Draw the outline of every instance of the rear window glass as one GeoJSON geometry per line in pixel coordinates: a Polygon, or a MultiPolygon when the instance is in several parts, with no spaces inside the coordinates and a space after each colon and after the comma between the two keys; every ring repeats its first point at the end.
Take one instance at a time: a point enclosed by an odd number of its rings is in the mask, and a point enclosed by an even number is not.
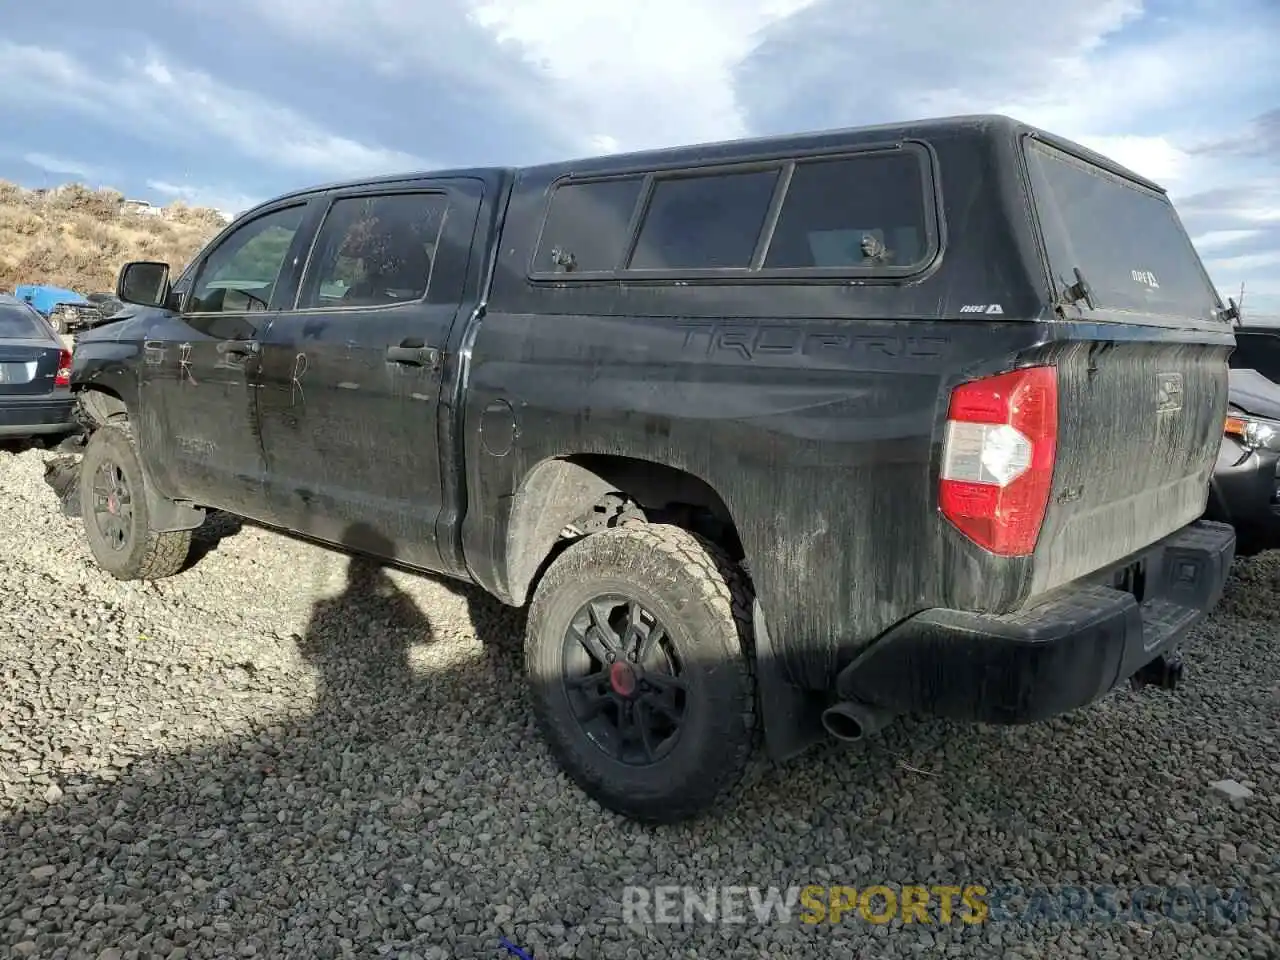
{"type": "Polygon", "coordinates": [[[611,271],[618,267],[623,255],[631,219],[643,185],[643,177],[561,185],[554,190],[533,267],[535,273],[611,271]]]}
{"type": "Polygon", "coordinates": [[[1042,144],[1028,140],[1028,158],[1037,213],[1043,227],[1050,265],[1059,293],[1075,282],[1074,269],[1079,268],[1099,308],[1210,319],[1218,307],[1215,293],[1204,274],[1197,255],[1169,200],[1042,144]]]}
{"type": "Polygon", "coordinates": [[[637,244],[629,265],[631,269],[663,270],[746,268],[750,265],[780,173],[778,169],[762,171],[686,177],[656,181],[637,244]]]}
{"type": "Polygon", "coordinates": [[[764,263],[764,268],[909,268],[922,266],[930,254],[924,202],[925,186],[920,162],[913,153],[895,153],[798,163],[794,171],[764,263]]]}
{"type": "Polygon", "coordinates": [[[51,331],[40,317],[24,306],[13,304],[0,304],[0,338],[27,339],[37,338],[42,339],[50,339],[51,331]]]}

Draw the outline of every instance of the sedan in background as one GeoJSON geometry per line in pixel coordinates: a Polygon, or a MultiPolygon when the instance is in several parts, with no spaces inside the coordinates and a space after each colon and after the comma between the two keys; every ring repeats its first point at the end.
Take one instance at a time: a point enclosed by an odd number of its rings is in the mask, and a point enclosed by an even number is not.
{"type": "Polygon", "coordinates": [[[1236,331],[1237,347],[1230,359],[1229,408],[1224,427],[1224,436],[1211,485],[1206,518],[1231,523],[1237,531],[1237,553],[1280,545],[1280,328],[1240,328],[1236,331]]]}
{"type": "Polygon", "coordinates": [[[0,439],[23,438],[46,435],[65,435],[76,431],[75,402],[70,387],[71,351],[66,348],[47,320],[35,309],[16,297],[0,293],[0,439]]]}

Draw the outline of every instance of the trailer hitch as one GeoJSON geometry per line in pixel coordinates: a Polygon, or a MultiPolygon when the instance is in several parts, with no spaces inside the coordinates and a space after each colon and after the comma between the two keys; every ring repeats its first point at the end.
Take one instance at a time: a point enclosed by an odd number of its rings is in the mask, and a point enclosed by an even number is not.
{"type": "Polygon", "coordinates": [[[1147,686],[1154,686],[1159,689],[1172,690],[1176,688],[1182,679],[1184,667],[1180,652],[1167,655],[1162,654],[1139,669],[1130,679],[1131,687],[1135,690],[1140,690],[1147,686]]]}

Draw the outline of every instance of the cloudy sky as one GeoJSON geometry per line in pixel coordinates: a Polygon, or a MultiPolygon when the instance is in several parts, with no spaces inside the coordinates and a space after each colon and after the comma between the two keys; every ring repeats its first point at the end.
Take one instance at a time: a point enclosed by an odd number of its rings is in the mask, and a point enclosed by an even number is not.
{"type": "Polygon", "coordinates": [[[0,176],[33,186],[80,180],[158,202],[181,199],[234,211],[288,189],[362,174],[446,165],[521,164],[601,152],[946,114],[995,111],[1011,114],[1097,148],[1167,186],[1224,296],[1246,282],[1246,306],[1280,314],[1280,4],[1273,0],[907,0],[632,0],[114,0],[42,0],[6,6],[0,52],[0,176]]]}

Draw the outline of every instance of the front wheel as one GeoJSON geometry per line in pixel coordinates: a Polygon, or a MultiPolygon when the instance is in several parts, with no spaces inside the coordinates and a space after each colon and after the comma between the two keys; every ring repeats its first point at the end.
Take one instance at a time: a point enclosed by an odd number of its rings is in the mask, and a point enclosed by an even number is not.
{"type": "Polygon", "coordinates": [[[566,550],[548,569],[532,601],[524,658],[539,724],[554,756],[572,780],[602,806],[642,822],[669,823],[690,818],[725,803],[742,778],[759,738],[750,646],[752,601],[742,571],[715,547],[678,526],[627,524],[586,537],[566,550]]]}
{"type": "Polygon", "coordinates": [[[80,468],[80,505],[86,536],[92,555],[99,566],[118,580],[159,579],[177,573],[186,561],[192,537],[192,531],[162,532],[151,529],[144,486],[146,482],[134,443],[126,429],[115,426],[102,426],[93,433],[85,449],[80,468]]]}

